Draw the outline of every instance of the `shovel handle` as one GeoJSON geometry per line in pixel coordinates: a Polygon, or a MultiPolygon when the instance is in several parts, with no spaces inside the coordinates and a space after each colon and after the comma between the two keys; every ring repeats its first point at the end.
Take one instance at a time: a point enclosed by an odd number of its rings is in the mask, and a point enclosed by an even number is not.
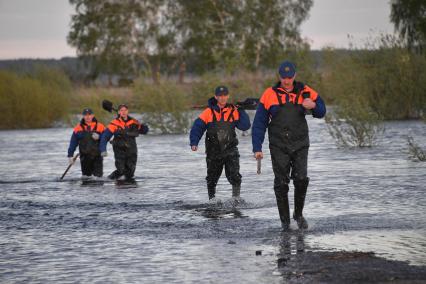
{"type": "Polygon", "coordinates": [[[67,168],[61,177],[60,180],[64,180],[63,179],[69,170],[73,165],[77,159],[80,155],[79,152],[77,155],[73,157],[73,163],[69,165],[68,166],[67,168]]]}

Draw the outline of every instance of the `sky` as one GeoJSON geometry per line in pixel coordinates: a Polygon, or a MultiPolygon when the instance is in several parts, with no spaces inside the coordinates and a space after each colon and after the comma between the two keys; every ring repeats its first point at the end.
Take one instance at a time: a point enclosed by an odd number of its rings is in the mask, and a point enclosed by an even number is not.
{"type": "MultiPolygon", "coordinates": [[[[59,58],[67,56],[76,56],[76,50],[67,44],[66,39],[70,26],[70,18],[74,11],[68,0],[0,0],[0,59],[31,58],[59,58]]],[[[381,33],[393,33],[393,26],[389,19],[390,11],[389,0],[314,0],[314,4],[310,11],[310,17],[301,25],[301,35],[309,41],[312,49],[320,49],[326,46],[332,46],[338,48],[344,48],[349,46],[348,34],[352,36],[355,43],[359,43],[369,36],[381,33]]]]}

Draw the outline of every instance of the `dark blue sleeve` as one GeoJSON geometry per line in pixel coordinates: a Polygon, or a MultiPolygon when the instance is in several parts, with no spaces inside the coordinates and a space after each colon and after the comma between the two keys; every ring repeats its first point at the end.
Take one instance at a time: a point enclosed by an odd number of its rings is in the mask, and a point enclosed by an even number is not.
{"type": "Polygon", "coordinates": [[[325,116],[326,112],[326,107],[324,101],[320,98],[322,97],[318,96],[315,102],[316,104],[316,106],[313,110],[312,108],[312,113],[313,117],[318,118],[322,118],[325,116]]]}
{"type": "Polygon", "coordinates": [[[100,152],[106,152],[106,147],[108,142],[111,138],[113,135],[113,133],[107,128],[101,135],[100,140],[100,144],[99,146],[100,152]]]}
{"type": "Polygon", "coordinates": [[[266,129],[268,127],[269,121],[269,114],[262,103],[259,103],[255,116],[253,123],[252,130],[252,136],[253,152],[261,152],[262,150],[262,145],[264,141],[266,129]]]}
{"type": "Polygon", "coordinates": [[[68,157],[73,157],[75,151],[78,145],[79,144],[77,135],[73,132],[72,136],[71,137],[69,146],[68,151],[68,157]]]}
{"type": "Polygon", "coordinates": [[[141,134],[147,134],[149,130],[149,127],[145,124],[141,124],[139,132],[141,134]]]}
{"type": "Polygon", "coordinates": [[[207,126],[205,122],[199,118],[198,118],[195,120],[190,132],[190,146],[197,146],[203,135],[206,130],[207,126]]]}
{"type": "Polygon", "coordinates": [[[249,129],[251,125],[249,116],[248,115],[245,111],[245,110],[240,108],[238,109],[239,115],[239,120],[237,121],[236,126],[239,130],[245,131],[249,129]]]}

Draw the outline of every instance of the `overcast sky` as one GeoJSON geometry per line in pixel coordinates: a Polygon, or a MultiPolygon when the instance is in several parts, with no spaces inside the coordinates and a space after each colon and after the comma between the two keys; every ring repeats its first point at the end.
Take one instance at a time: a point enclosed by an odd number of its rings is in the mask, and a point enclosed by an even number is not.
{"type": "MultiPolygon", "coordinates": [[[[0,0],[0,59],[25,58],[60,58],[66,56],[75,56],[76,52],[73,48],[67,45],[66,39],[70,23],[70,16],[73,12],[73,8],[69,5],[68,0],[0,0]]],[[[319,49],[325,46],[348,47],[348,34],[353,35],[355,42],[360,42],[368,36],[382,32],[393,33],[393,26],[389,21],[390,9],[389,0],[314,0],[314,5],[311,10],[309,18],[304,23],[301,28],[302,36],[309,39],[312,49],[319,49]]]]}

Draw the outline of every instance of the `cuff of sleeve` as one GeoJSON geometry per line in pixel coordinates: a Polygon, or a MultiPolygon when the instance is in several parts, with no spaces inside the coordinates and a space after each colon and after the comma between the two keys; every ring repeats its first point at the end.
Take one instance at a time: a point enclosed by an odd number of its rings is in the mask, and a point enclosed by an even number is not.
{"type": "Polygon", "coordinates": [[[253,153],[260,152],[262,152],[262,147],[253,147],[253,153]]]}

